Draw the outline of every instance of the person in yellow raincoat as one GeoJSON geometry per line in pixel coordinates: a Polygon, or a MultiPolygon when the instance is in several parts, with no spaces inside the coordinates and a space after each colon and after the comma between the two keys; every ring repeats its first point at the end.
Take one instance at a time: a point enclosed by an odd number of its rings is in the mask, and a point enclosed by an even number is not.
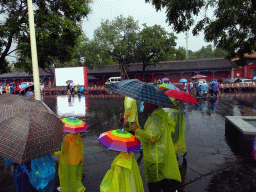
{"type": "Polygon", "coordinates": [[[168,179],[175,180],[173,181],[181,182],[181,177],[177,161],[173,144],[171,137],[171,132],[173,131],[173,127],[171,127],[171,123],[170,119],[165,111],[161,108],[153,104],[148,103],[144,103],[145,109],[150,115],[145,123],[144,130],[138,128],[138,126],[134,123],[131,127],[132,131],[134,131],[137,138],[141,141],[143,145],[144,167],[144,172],[146,181],[150,192],[157,192],[162,190],[167,192],[175,191],[175,186],[170,186],[168,179]]]}
{"type": "Polygon", "coordinates": [[[100,192],[144,192],[144,189],[142,180],[138,165],[134,157],[134,153],[132,151],[131,153],[119,152],[118,156],[115,158],[111,165],[111,169],[107,171],[107,172],[104,177],[100,186],[100,192]]]}
{"type": "Polygon", "coordinates": [[[63,143],[61,147],[61,151],[56,152],[55,154],[56,156],[60,156],[58,172],[59,174],[60,186],[61,192],[84,192],[85,188],[82,183],[83,163],[84,152],[84,148],[80,135],[80,133],[75,134],[73,133],[69,133],[63,138],[63,143]]]}
{"type": "Polygon", "coordinates": [[[175,149],[177,155],[183,155],[184,158],[186,156],[187,150],[185,138],[185,121],[184,114],[181,108],[182,101],[171,97],[169,97],[174,104],[175,104],[178,109],[179,110],[174,109],[170,109],[170,111],[168,114],[169,117],[174,128],[174,132],[172,132],[172,138],[175,149]]]}
{"type": "Polygon", "coordinates": [[[136,100],[132,98],[126,96],[124,102],[124,106],[125,110],[124,115],[124,130],[128,132],[131,132],[131,127],[132,123],[136,122],[137,125],[139,125],[138,117],[137,106],[136,100]]]}

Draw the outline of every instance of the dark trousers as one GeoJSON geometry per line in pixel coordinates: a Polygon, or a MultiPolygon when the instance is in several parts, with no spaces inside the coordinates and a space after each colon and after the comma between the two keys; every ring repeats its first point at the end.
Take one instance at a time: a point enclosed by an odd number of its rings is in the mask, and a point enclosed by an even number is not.
{"type": "Polygon", "coordinates": [[[179,182],[177,181],[172,180],[170,181],[167,179],[165,179],[158,182],[154,183],[148,183],[148,188],[150,192],[163,192],[160,190],[163,190],[165,192],[175,192],[177,190],[179,182]]]}

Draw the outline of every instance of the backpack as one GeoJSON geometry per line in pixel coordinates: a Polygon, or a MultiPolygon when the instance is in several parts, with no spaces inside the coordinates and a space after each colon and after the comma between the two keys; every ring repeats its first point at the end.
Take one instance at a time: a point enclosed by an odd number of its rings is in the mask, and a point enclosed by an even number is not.
{"type": "Polygon", "coordinates": [[[55,164],[51,154],[49,154],[44,156],[31,160],[31,171],[29,172],[27,172],[29,177],[29,180],[31,184],[36,190],[40,190],[45,188],[49,183],[51,181],[55,178],[56,169],[55,168],[55,164]]]}

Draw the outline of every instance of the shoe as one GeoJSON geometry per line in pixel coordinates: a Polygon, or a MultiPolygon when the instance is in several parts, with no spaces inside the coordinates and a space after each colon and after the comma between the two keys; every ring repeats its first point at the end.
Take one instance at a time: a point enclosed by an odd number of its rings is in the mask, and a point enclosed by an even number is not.
{"type": "Polygon", "coordinates": [[[60,186],[56,188],[58,189],[56,190],[61,191],[61,187],[60,186]]]}

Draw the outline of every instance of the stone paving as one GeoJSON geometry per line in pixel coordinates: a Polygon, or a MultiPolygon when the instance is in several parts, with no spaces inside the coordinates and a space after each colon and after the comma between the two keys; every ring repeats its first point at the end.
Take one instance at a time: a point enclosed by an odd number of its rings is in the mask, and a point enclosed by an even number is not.
{"type": "MultiPolygon", "coordinates": [[[[217,109],[218,113],[209,113],[209,109],[204,112],[195,109],[196,105],[188,105],[186,115],[186,140],[188,152],[185,161],[180,156],[178,161],[182,178],[182,182],[179,187],[178,191],[195,192],[203,192],[207,191],[214,192],[232,192],[236,191],[239,192],[256,191],[256,163],[250,158],[242,155],[227,144],[225,137],[225,125],[224,116],[227,116],[221,110],[228,111],[232,102],[229,97],[220,97],[220,102],[217,109]]],[[[91,135],[90,132],[81,134],[85,149],[84,163],[83,182],[87,192],[98,192],[100,184],[105,174],[110,168],[113,160],[117,154],[112,151],[108,150],[97,141],[98,135],[91,135]]],[[[0,191],[15,191],[11,175],[11,170],[10,166],[6,166],[0,161],[0,191]]],[[[144,189],[147,192],[148,190],[143,171],[143,160],[139,166],[144,184],[144,189]]],[[[89,124],[95,124],[91,128],[99,126],[93,119],[89,124]]],[[[57,176],[55,182],[55,188],[60,184],[57,176]]],[[[136,160],[139,156],[139,152],[135,152],[136,160]]],[[[58,157],[54,157],[54,158],[58,166],[58,157]]],[[[241,110],[244,106],[235,106],[241,110]]]]}

